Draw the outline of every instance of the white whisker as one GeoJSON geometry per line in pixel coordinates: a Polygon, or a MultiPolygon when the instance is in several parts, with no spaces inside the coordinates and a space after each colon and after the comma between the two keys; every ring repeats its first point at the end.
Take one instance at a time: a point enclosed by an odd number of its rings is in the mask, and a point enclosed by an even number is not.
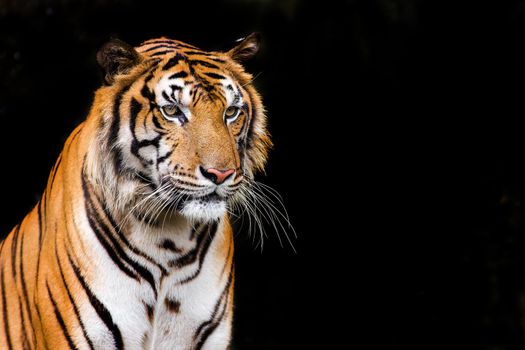
{"type": "Polygon", "coordinates": [[[294,237],[297,238],[297,234],[290,221],[289,215],[286,209],[282,198],[277,191],[269,186],[253,180],[245,178],[245,180],[232,199],[230,206],[232,211],[239,211],[239,216],[243,217],[247,215],[249,224],[248,231],[250,235],[256,227],[260,234],[260,244],[262,249],[264,242],[264,238],[267,237],[264,222],[270,225],[275,233],[281,246],[284,246],[281,237],[281,232],[285,236],[288,243],[294,252],[296,252],[295,248],[288,231],[290,230],[294,237]],[[256,225],[252,227],[252,219],[256,225]]]}

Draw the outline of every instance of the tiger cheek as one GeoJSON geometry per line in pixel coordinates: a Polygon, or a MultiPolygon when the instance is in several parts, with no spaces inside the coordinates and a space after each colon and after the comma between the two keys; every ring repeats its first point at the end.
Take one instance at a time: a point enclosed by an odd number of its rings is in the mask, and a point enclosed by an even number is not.
{"type": "Polygon", "coordinates": [[[193,145],[192,147],[191,139],[187,133],[181,132],[177,132],[177,136],[172,144],[172,148],[173,152],[171,159],[173,170],[176,170],[182,168],[189,169],[193,168],[192,164],[192,154],[195,154],[193,145]]]}

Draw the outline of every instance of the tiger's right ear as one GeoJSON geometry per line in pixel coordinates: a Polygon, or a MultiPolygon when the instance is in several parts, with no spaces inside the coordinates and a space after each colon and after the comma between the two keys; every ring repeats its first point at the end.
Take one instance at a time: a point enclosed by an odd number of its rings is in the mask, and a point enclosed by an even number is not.
{"type": "Polygon", "coordinates": [[[253,57],[258,52],[260,45],[261,39],[261,35],[255,32],[245,37],[237,40],[237,44],[234,48],[230,49],[227,53],[232,59],[236,61],[241,62],[245,61],[253,57]]]}
{"type": "Polygon", "coordinates": [[[104,44],[97,54],[97,61],[102,69],[104,76],[104,80],[107,85],[111,85],[114,81],[114,77],[118,74],[125,74],[132,68],[141,62],[141,58],[138,52],[130,45],[118,39],[113,39],[104,44]]]}

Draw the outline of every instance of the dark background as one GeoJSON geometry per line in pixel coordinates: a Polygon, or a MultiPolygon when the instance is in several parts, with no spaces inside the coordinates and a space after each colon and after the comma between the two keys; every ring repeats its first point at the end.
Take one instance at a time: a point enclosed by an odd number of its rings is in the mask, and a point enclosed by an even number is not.
{"type": "Polygon", "coordinates": [[[295,254],[286,243],[283,248],[270,229],[262,254],[245,232],[237,233],[237,262],[235,338],[236,349],[364,348],[403,349],[478,349],[505,350],[525,348],[525,128],[521,126],[525,110],[525,1],[370,0],[326,1],[275,0],[169,1],[133,1],[85,0],[14,1],[0,0],[0,129],[2,209],[0,232],[8,232],[38,200],[50,169],[70,131],[87,115],[94,91],[101,84],[95,60],[96,50],[113,35],[133,44],[164,34],[208,49],[227,49],[235,39],[256,30],[265,38],[259,55],[246,66],[257,76],[255,83],[264,97],[275,145],[266,175],[258,178],[282,193],[298,235],[295,254]]]}

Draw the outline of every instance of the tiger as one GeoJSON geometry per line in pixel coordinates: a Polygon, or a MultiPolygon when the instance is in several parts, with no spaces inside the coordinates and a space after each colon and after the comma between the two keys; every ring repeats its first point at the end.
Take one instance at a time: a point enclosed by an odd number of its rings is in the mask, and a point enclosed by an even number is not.
{"type": "Polygon", "coordinates": [[[243,190],[254,176],[264,170],[272,142],[267,128],[266,113],[260,96],[243,64],[258,52],[261,35],[253,33],[238,41],[229,50],[207,51],[181,41],[162,37],[145,41],[134,47],[118,39],[112,39],[101,47],[95,56],[103,75],[103,85],[96,90],[88,116],[69,136],[49,176],[46,187],[37,204],[0,244],[0,349],[127,349],[178,349],[185,350],[228,349],[231,345],[233,312],[234,268],[233,226],[230,213],[233,203],[242,204],[243,190]]]}

